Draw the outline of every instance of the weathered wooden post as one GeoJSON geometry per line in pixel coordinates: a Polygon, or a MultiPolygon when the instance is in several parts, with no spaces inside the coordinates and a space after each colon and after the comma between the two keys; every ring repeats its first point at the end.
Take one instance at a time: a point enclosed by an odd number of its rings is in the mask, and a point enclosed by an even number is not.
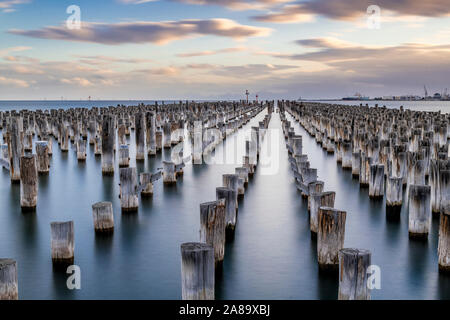
{"type": "Polygon", "coordinates": [[[245,188],[248,184],[248,176],[249,178],[248,168],[244,167],[237,167],[239,168],[235,168],[235,173],[243,180],[244,186],[244,190],[241,192],[245,192],[245,188]]]}
{"type": "Polygon", "coordinates": [[[165,185],[176,184],[176,175],[175,164],[172,162],[167,161],[163,161],[163,182],[165,185]]]}
{"type": "Polygon", "coordinates": [[[308,212],[310,212],[311,204],[311,199],[313,194],[319,194],[323,192],[324,186],[324,182],[322,181],[315,181],[308,183],[308,212]]]}
{"type": "Polygon", "coordinates": [[[83,139],[78,139],[77,142],[77,160],[80,161],[86,161],[87,153],[86,151],[87,141],[83,139]]]}
{"type": "Polygon", "coordinates": [[[102,233],[109,233],[113,232],[114,228],[114,224],[113,207],[111,202],[99,202],[92,205],[94,225],[95,232],[102,233]]]}
{"type": "Polygon", "coordinates": [[[19,121],[17,117],[11,117],[10,122],[8,133],[8,139],[9,161],[10,172],[11,182],[20,182],[20,158],[22,154],[22,145],[20,137],[19,125],[19,121]]]}
{"type": "Polygon", "coordinates": [[[49,174],[50,162],[48,151],[48,142],[46,141],[37,141],[36,144],[37,164],[37,169],[39,174],[49,174]]]}
{"type": "Polygon", "coordinates": [[[203,130],[202,121],[196,121],[194,122],[193,145],[193,163],[196,164],[202,164],[203,146],[203,130]]]}
{"type": "Polygon", "coordinates": [[[147,112],[146,115],[146,138],[148,153],[151,156],[156,155],[156,123],[155,114],[151,112],[147,112]]]}
{"type": "Polygon", "coordinates": [[[72,220],[67,222],[51,222],[51,250],[52,260],[54,264],[73,264],[74,260],[74,224],[72,220]]]}
{"type": "Polygon", "coordinates": [[[236,174],[224,174],[223,177],[223,187],[225,187],[234,190],[236,195],[236,200],[235,198],[236,206],[236,211],[238,207],[239,182],[239,176],[236,174]]]}
{"type": "Polygon", "coordinates": [[[235,190],[223,187],[217,187],[216,190],[216,200],[225,199],[226,213],[226,229],[229,229],[230,231],[234,231],[236,226],[237,218],[237,210],[236,199],[237,195],[235,190]]]}
{"type": "Polygon", "coordinates": [[[126,212],[130,212],[137,211],[139,206],[137,179],[137,173],[136,168],[120,168],[120,199],[122,211],[126,212]]]}
{"type": "Polygon", "coordinates": [[[438,256],[439,270],[443,272],[450,272],[450,200],[445,200],[442,204],[441,214],[440,219],[439,235],[438,252],[438,256]]]}
{"type": "Polygon", "coordinates": [[[162,140],[163,136],[163,132],[161,130],[157,130],[155,135],[156,141],[156,152],[160,152],[161,151],[163,147],[162,140]]]}
{"type": "Polygon", "coordinates": [[[369,189],[369,197],[372,198],[382,198],[384,195],[384,184],[385,186],[384,179],[385,179],[384,172],[384,165],[380,164],[370,165],[369,189]]]}
{"type": "Polygon", "coordinates": [[[313,236],[317,234],[319,225],[318,227],[319,219],[318,221],[319,211],[319,207],[328,207],[333,208],[335,200],[335,192],[323,192],[311,195],[310,218],[310,229],[313,236]]]}
{"type": "MultiPolygon", "coordinates": [[[[140,173],[139,179],[140,181],[141,196],[146,197],[152,196],[153,194],[153,174],[151,173],[140,173]]],[[[160,172],[159,175],[161,174],[160,172]]]]}
{"type": "Polygon", "coordinates": [[[352,155],[352,177],[357,178],[358,178],[360,173],[361,157],[361,153],[359,152],[353,152],[352,155]]]}
{"type": "Polygon", "coordinates": [[[138,112],[135,116],[135,129],[136,151],[136,159],[137,161],[141,161],[145,159],[145,118],[143,113],[142,112],[138,112]]]}
{"type": "Polygon", "coordinates": [[[214,300],[215,278],[214,249],[210,244],[202,243],[183,243],[181,246],[181,270],[182,292],[182,300],[214,300]]]}
{"type": "Polygon", "coordinates": [[[386,190],[386,207],[390,207],[393,208],[398,207],[399,209],[402,205],[403,183],[403,178],[399,177],[388,177],[387,179],[386,190]]]}
{"type": "Polygon", "coordinates": [[[164,136],[164,148],[171,148],[171,123],[169,122],[165,122],[163,126],[164,136]]]}
{"type": "Polygon", "coordinates": [[[38,185],[38,178],[36,162],[36,155],[27,154],[27,155],[21,157],[20,162],[20,172],[21,182],[20,186],[21,204],[22,210],[27,211],[34,211],[37,205],[38,185]]]}
{"type": "Polygon", "coordinates": [[[0,259],[0,300],[18,300],[18,285],[17,266],[16,261],[11,259],[0,259]]]}
{"type": "Polygon", "coordinates": [[[94,144],[95,142],[94,149],[94,155],[97,156],[101,156],[102,154],[102,145],[101,138],[100,136],[96,136],[94,139],[94,144]]]}
{"type": "Polygon", "coordinates": [[[115,135],[114,120],[113,116],[109,115],[104,115],[103,118],[102,127],[101,150],[102,173],[107,175],[114,173],[114,155],[115,135]]]}
{"type": "Polygon", "coordinates": [[[120,145],[119,150],[119,167],[121,168],[128,167],[129,165],[130,158],[129,153],[129,149],[128,145],[120,145]]]}
{"type": "Polygon", "coordinates": [[[8,149],[8,145],[6,144],[1,144],[0,147],[0,165],[8,170],[10,169],[9,160],[8,149]]]}
{"type": "Polygon", "coordinates": [[[210,244],[214,249],[215,263],[216,267],[223,262],[225,250],[226,231],[226,208],[225,199],[221,199],[219,200],[200,204],[200,242],[210,244]]]}
{"type": "Polygon", "coordinates": [[[351,141],[343,141],[342,146],[342,168],[351,170],[352,168],[352,146],[351,141]]]}
{"type": "Polygon", "coordinates": [[[345,231],[346,213],[347,212],[327,207],[319,207],[317,247],[319,268],[325,271],[329,270],[331,271],[338,270],[339,260],[338,254],[340,249],[342,249],[344,245],[345,231]]]}
{"type": "Polygon", "coordinates": [[[339,251],[339,287],[338,300],[370,300],[370,290],[367,284],[368,280],[368,269],[371,264],[371,255],[370,251],[362,249],[344,248],[339,251]]]}
{"type": "Polygon", "coordinates": [[[409,185],[409,236],[417,238],[426,238],[429,232],[431,223],[431,187],[426,185],[409,185]]]}

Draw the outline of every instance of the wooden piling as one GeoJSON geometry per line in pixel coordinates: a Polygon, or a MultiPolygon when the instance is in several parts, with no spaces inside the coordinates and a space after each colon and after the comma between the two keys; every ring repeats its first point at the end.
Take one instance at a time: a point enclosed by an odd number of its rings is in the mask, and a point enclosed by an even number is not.
{"type": "Polygon", "coordinates": [[[438,263],[440,272],[450,273],[450,200],[445,200],[442,205],[442,208],[440,218],[439,236],[438,249],[438,263]]]}
{"type": "Polygon", "coordinates": [[[319,207],[318,226],[317,248],[319,268],[324,271],[331,271],[338,270],[339,262],[339,258],[338,254],[340,249],[342,249],[344,245],[346,212],[328,207],[319,207]]]}
{"type": "Polygon", "coordinates": [[[109,175],[114,173],[114,151],[113,151],[115,143],[115,135],[114,120],[113,116],[109,115],[104,115],[103,118],[102,126],[101,149],[102,153],[101,154],[102,170],[102,174],[109,175]]]}
{"type": "Polygon", "coordinates": [[[124,168],[129,166],[130,158],[129,153],[129,149],[128,145],[120,145],[119,150],[119,166],[120,168],[124,168]]]}
{"type": "Polygon", "coordinates": [[[38,178],[36,162],[36,155],[27,154],[27,155],[20,157],[20,175],[21,179],[20,190],[21,208],[25,211],[34,211],[37,205],[38,187],[38,178]]]}
{"type": "Polygon", "coordinates": [[[313,235],[317,234],[319,226],[319,207],[326,207],[333,208],[335,200],[335,192],[320,192],[322,193],[314,194],[311,196],[310,219],[310,229],[313,235]]]}
{"type": "Polygon", "coordinates": [[[237,212],[236,199],[237,195],[235,190],[233,189],[222,187],[217,187],[216,190],[216,199],[218,200],[225,199],[226,213],[226,229],[234,231],[236,226],[237,220],[237,212]]]}
{"type": "Polygon", "coordinates": [[[16,261],[11,259],[0,259],[0,300],[18,300],[18,284],[17,265],[16,261]]]}
{"type": "Polygon", "coordinates": [[[176,177],[175,164],[172,162],[167,161],[163,161],[163,182],[165,185],[176,184],[176,177]]]}
{"type": "Polygon", "coordinates": [[[48,152],[48,142],[46,141],[37,141],[35,147],[36,145],[37,165],[37,170],[39,174],[48,174],[49,172],[50,164],[50,160],[48,152]]]}
{"type": "Polygon", "coordinates": [[[74,261],[74,224],[72,220],[67,222],[51,222],[51,252],[52,260],[54,264],[67,264],[71,265],[74,261]]]}
{"type": "Polygon", "coordinates": [[[429,232],[431,223],[431,187],[426,185],[409,185],[409,233],[410,237],[417,238],[426,238],[429,232]]]}
{"type": "Polygon", "coordinates": [[[86,146],[87,148],[87,141],[83,139],[79,139],[78,141],[77,139],[77,160],[80,161],[86,161],[87,153],[86,146]]]}
{"type": "Polygon", "coordinates": [[[367,284],[368,278],[367,270],[371,264],[371,255],[370,251],[362,249],[344,248],[339,251],[339,287],[338,300],[371,300],[370,291],[367,284]]]}
{"type": "Polygon", "coordinates": [[[380,164],[370,165],[369,189],[369,197],[372,198],[382,198],[384,195],[384,188],[385,182],[384,184],[385,179],[384,172],[384,165],[380,164]]]}
{"type": "Polygon", "coordinates": [[[389,177],[387,178],[386,189],[386,207],[400,207],[402,206],[403,198],[402,200],[403,194],[403,178],[399,177],[389,177]]]}
{"type": "Polygon", "coordinates": [[[114,222],[113,207],[111,202],[99,202],[92,205],[94,225],[95,232],[102,233],[109,233],[113,232],[114,228],[114,222]]]}
{"type": "Polygon", "coordinates": [[[120,199],[122,211],[127,212],[134,212],[138,210],[139,205],[138,192],[137,177],[137,173],[136,168],[120,168],[120,199]]]}
{"type": "Polygon", "coordinates": [[[135,130],[136,152],[136,160],[139,161],[143,161],[145,158],[145,118],[143,113],[142,112],[138,112],[135,116],[135,130]]]}
{"type": "Polygon", "coordinates": [[[210,244],[214,249],[214,254],[216,267],[223,262],[225,250],[226,231],[226,206],[225,199],[221,199],[219,200],[200,204],[200,242],[210,244]]]}
{"type": "Polygon", "coordinates": [[[181,270],[182,292],[182,300],[214,300],[215,275],[214,250],[210,244],[202,243],[185,243],[181,245],[181,270]]]}
{"type": "Polygon", "coordinates": [[[153,194],[153,187],[152,176],[154,176],[150,173],[140,173],[139,177],[141,189],[141,196],[146,197],[152,196],[153,194]]]}

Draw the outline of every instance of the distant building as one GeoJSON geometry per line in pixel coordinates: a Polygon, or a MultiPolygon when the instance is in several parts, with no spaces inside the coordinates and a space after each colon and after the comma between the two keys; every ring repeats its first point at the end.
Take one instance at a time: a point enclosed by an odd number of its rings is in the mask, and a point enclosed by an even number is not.
{"type": "Polygon", "coordinates": [[[433,99],[436,100],[441,100],[442,96],[441,98],[441,94],[437,93],[436,93],[433,95],[433,99]]]}

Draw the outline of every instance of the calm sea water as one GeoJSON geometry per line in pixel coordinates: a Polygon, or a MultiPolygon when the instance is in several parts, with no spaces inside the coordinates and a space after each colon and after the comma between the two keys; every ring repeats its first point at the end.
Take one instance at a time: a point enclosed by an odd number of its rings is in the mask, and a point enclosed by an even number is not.
{"type": "MultiPolygon", "coordinates": [[[[118,172],[112,177],[102,177],[100,157],[95,157],[93,147],[88,148],[88,160],[84,163],[78,163],[73,145],[68,153],[62,154],[54,141],[54,153],[52,158],[50,175],[39,177],[38,207],[36,214],[23,214],[20,209],[20,189],[18,185],[11,185],[8,171],[0,170],[0,257],[14,258],[18,262],[20,299],[181,299],[180,243],[199,240],[199,203],[215,200],[215,188],[221,185],[223,173],[233,173],[238,164],[186,166],[184,175],[174,187],[164,187],[161,181],[156,182],[153,199],[141,199],[138,214],[121,214],[120,209],[118,172]],[[81,267],[81,290],[69,291],[66,286],[67,274],[52,268],[50,249],[50,221],[75,220],[75,263],[81,267]],[[115,225],[115,233],[109,237],[96,236],[93,229],[91,205],[98,201],[113,201],[115,225]]],[[[290,168],[278,113],[274,113],[270,125],[279,144],[273,144],[271,155],[262,155],[260,162],[278,161],[279,165],[275,174],[267,175],[260,168],[249,183],[244,199],[240,201],[238,223],[234,240],[227,244],[223,272],[216,279],[216,298],[221,299],[337,299],[338,277],[319,275],[316,254],[316,242],[310,236],[307,204],[297,192],[290,168]]],[[[437,262],[438,218],[434,218],[429,239],[425,242],[408,240],[407,211],[403,208],[399,222],[386,220],[385,202],[369,200],[367,189],[360,189],[358,180],[352,180],[351,173],[337,166],[335,156],[325,153],[298,124],[294,124],[296,132],[303,135],[304,152],[308,154],[312,166],[318,168],[319,178],[325,182],[325,189],[336,191],[336,207],[347,211],[345,246],[372,250],[372,263],[380,266],[382,274],[381,290],[372,291],[373,299],[450,299],[450,277],[438,273],[437,262]]],[[[249,129],[265,116],[265,110],[240,131],[217,148],[216,157],[223,158],[233,149],[237,150],[239,160],[244,152],[244,141],[249,129]]],[[[132,166],[137,166],[138,172],[157,170],[163,159],[171,157],[167,149],[163,154],[136,164],[134,160],[134,133],[130,136],[132,166]]]]}

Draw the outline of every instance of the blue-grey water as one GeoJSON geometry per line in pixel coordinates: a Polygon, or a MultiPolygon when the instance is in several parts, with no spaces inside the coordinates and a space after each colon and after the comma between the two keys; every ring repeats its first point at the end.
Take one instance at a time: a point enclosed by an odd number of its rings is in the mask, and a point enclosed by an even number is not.
{"type": "MultiPolygon", "coordinates": [[[[161,181],[156,182],[153,199],[141,199],[138,214],[122,214],[120,210],[118,172],[112,177],[102,176],[100,158],[94,156],[93,147],[88,148],[88,157],[86,163],[78,163],[73,145],[68,153],[62,155],[55,141],[50,176],[39,176],[38,208],[36,214],[25,214],[20,211],[20,185],[11,185],[8,171],[0,171],[0,257],[17,259],[19,272],[19,297],[23,299],[181,299],[180,243],[199,240],[199,203],[215,200],[215,188],[221,185],[223,173],[232,173],[239,164],[186,166],[184,176],[178,180],[176,187],[164,187],[161,181]],[[75,220],[75,262],[81,269],[81,290],[68,290],[66,286],[67,275],[62,271],[52,269],[50,250],[50,221],[75,220]],[[115,230],[111,237],[96,237],[93,228],[91,205],[99,201],[113,201],[115,230]]],[[[216,299],[337,299],[338,277],[319,275],[316,254],[316,242],[310,236],[307,204],[297,191],[290,169],[278,113],[274,113],[270,125],[278,145],[272,144],[272,152],[261,156],[261,163],[275,162],[278,158],[278,170],[273,174],[266,174],[260,167],[250,181],[244,198],[239,204],[238,222],[234,240],[227,244],[222,274],[218,275],[216,282],[216,299]]],[[[369,200],[367,189],[360,189],[358,181],[352,179],[350,172],[342,170],[335,157],[324,152],[300,126],[294,123],[295,132],[303,135],[304,153],[308,154],[312,167],[318,168],[319,178],[325,182],[325,189],[336,191],[336,207],[348,211],[344,246],[365,248],[372,251],[372,263],[381,267],[381,289],[372,291],[372,299],[450,299],[450,277],[439,274],[437,260],[438,219],[434,218],[428,242],[413,241],[408,238],[407,209],[403,208],[399,221],[386,220],[385,202],[369,200]]],[[[216,157],[221,158],[234,147],[243,155],[245,137],[249,128],[264,118],[266,110],[217,148],[216,157]]],[[[138,172],[156,171],[163,159],[170,157],[169,150],[140,164],[134,161],[134,133],[130,136],[132,166],[137,165],[138,172]]],[[[266,137],[265,144],[272,140],[266,137]]],[[[9,105],[0,104],[3,109],[9,105]]]]}

